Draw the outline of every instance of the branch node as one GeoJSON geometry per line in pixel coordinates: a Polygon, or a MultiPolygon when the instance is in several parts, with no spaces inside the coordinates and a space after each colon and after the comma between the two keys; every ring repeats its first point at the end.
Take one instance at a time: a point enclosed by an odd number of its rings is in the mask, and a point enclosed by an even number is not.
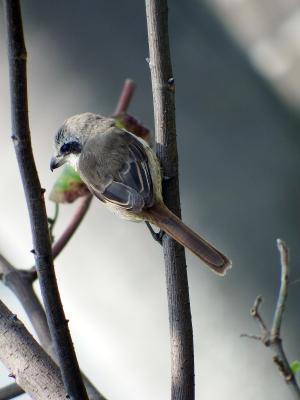
{"type": "Polygon", "coordinates": [[[19,141],[16,135],[12,135],[11,138],[13,142],[13,143],[15,146],[18,145],[19,141]]]}
{"type": "Polygon", "coordinates": [[[279,370],[282,374],[287,382],[289,382],[292,380],[293,376],[291,373],[289,368],[286,368],[286,366],[283,360],[277,355],[276,354],[273,358],[274,363],[277,365],[279,370]]]}

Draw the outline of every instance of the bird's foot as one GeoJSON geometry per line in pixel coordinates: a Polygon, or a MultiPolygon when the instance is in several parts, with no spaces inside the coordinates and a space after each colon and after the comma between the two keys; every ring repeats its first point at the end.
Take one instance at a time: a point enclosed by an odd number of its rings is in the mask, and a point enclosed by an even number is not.
{"type": "Polygon", "coordinates": [[[162,240],[165,233],[164,231],[160,229],[158,232],[155,232],[151,225],[148,221],[145,221],[146,224],[151,234],[152,238],[160,244],[162,245],[162,240]]]}

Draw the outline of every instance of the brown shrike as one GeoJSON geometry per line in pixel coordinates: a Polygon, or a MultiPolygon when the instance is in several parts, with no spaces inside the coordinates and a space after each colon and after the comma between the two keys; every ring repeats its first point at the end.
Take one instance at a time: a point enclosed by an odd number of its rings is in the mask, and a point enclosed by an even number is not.
{"type": "Polygon", "coordinates": [[[223,276],[231,264],[227,257],[217,250],[205,240],[195,233],[165,206],[162,197],[162,181],[160,164],[154,152],[144,140],[125,130],[117,128],[113,119],[90,113],[85,113],[73,116],[66,120],[55,137],[55,154],[51,160],[50,169],[55,169],[67,162],[76,170],[91,192],[116,214],[123,218],[134,221],[143,220],[156,225],[179,243],[186,247],[202,260],[210,269],[223,276]]]}

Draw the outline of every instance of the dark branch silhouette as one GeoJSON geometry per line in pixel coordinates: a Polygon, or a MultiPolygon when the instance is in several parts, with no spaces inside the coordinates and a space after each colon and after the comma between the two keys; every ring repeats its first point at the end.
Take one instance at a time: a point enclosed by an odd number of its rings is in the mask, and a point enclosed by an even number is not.
{"type": "MultiPolygon", "coordinates": [[[[156,150],[165,178],[163,192],[164,201],[168,208],[179,217],[181,216],[178,174],[178,159],[176,137],[175,110],[175,85],[172,70],[170,54],[168,31],[168,17],[167,0],[146,0],[146,10],[150,59],[149,64],[151,72],[155,126],[156,150]]],[[[163,235],[162,242],[164,255],[169,315],[171,350],[171,400],[194,400],[194,366],[193,337],[186,263],[184,248],[173,240],[167,235],[163,235]]]]}
{"type": "Polygon", "coordinates": [[[51,245],[44,199],[44,191],[41,187],[36,168],[32,151],[28,115],[27,83],[26,68],[27,55],[24,38],[21,13],[19,0],[4,0],[5,10],[8,55],[10,79],[11,109],[12,129],[13,133],[12,137],[23,185],[30,219],[35,260],[43,300],[45,307],[49,329],[58,359],[66,392],[71,399],[86,400],[88,399],[85,387],[83,383],[70,333],[63,309],[59,293],[54,269],[51,245]]]}

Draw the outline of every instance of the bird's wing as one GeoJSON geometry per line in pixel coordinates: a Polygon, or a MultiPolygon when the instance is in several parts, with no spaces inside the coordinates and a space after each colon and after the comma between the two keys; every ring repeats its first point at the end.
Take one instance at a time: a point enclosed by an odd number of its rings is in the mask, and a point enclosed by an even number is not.
{"type": "Polygon", "coordinates": [[[102,201],[113,203],[124,209],[138,212],[153,205],[153,185],[148,163],[148,158],[142,142],[133,135],[128,132],[116,128],[111,132],[101,136],[96,135],[87,141],[80,157],[79,170],[85,183],[89,186],[92,192],[102,201]]]}

